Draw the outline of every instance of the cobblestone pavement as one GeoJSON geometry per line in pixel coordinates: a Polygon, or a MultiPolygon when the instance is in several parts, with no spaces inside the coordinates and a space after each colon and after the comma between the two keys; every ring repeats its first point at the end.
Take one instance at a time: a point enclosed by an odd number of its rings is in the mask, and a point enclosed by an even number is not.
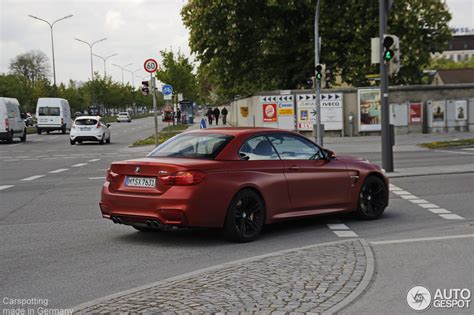
{"type": "Polygon", "coordinates": [[[182,313],[193,314],[212,313],[279,314],[320,313],[326,311],[343,302],[360,284],[366,271],[367,259],[371,252],[360,240],[354,239],[319,245],[241,260],[166,280],[150,285],[80,305],[74,310],[78,313],[126,312],[171,314],[182,313]]]}

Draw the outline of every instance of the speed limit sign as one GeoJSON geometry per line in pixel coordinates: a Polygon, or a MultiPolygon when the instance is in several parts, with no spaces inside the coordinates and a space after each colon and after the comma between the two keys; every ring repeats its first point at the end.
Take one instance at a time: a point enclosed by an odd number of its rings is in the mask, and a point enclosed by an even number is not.
{"type": "Polygon", "coordinates": [[[158,69],[158,64],[156,60],[152,59],[147,59],[144,63],[144,67],[145,71],[149,72],[150,73],[156,72],[158,69]]]}

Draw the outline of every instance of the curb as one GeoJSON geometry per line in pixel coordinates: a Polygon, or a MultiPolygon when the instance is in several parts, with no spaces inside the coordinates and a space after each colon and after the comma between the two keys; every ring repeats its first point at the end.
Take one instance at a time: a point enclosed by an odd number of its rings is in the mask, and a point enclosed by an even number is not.
{"type": "Polygon", "coordinates": [[[367,263],[365,272],[363,277],[360,283],[355,290],[350,293],[346,298],[334,306],[322,313],[323,314],[335,314],[337,313],[350,304],[357,298],[365,292],[372,280],[375,270],[375,258],[372,250],[370,244],[363,239],[359,239],[364,249],[366,257],[367,263]]]}
{"type": "Polygon", "coordinates": [[[108,301],[108,300],[117,298],[140,291],[152,288],[158,285],[181,280],[207,272],[243,264],[246,262],[257,260],[264,258],[282,255],[282,254],[294,252],[310,248],[314,248],[358,240],[363,246],[367,261],[366,271],[358,287],[344,300],[339,303],[331,309],[341,305],[340,308],[345,306],[356,298],[359,294],[363,292],[369,283],[372,277],[374,268],[374,260],[372,252],[369,245],[365,240],[357,238],[350,238],[343,240],[330,242],[277,251],[270,253],[241,259],[201,269],[180,275],[155,282],[106,296],[87,302],[72,307],[73,313],[79,312],[83,309],[108,301]],[[353,295],[354,291],[358,294],[353,295]],[[371,275],[367,275],[369,271],[371,275]]]}
{"type": "Polygon", "coordinates": [[[444,175],[452,175],[459,174],[474,173],[474,171],[455,171],[451,172],[439,172],[420,174],[403,174],[391,173],[386,173],[386,176],[389,178],[396,178],[415,177],[427,176],[444,175]]]}

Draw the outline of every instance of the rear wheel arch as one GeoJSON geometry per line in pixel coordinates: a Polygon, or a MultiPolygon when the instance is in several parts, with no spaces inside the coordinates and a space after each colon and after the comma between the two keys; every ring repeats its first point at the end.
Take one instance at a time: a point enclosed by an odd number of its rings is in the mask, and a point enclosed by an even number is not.
{"type": "Polygon", "coordinates": [[[261,191],[257,188],[253,186],[249,185],[245,186],[239,187],[232,196],[231,200],[229,200],[226,210],[226,214],[224,218],[223,227],[225,223],[225,218],[227,217],[231,204],[236,195],[245,190],[250,190],[256,193],[260,198],[263,203],[265,211],[264,210],[265,221],[263,222],[266,222],[268,208],[267,210],[267,204],[263,195],[261,191]]]}

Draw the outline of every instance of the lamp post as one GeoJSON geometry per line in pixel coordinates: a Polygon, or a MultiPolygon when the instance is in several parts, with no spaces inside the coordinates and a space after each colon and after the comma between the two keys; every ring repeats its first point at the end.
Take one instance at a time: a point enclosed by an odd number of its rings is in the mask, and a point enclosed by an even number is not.
{"type": "Polygon", "coordinates": [[[122,86],[124,83],[124,73],[123,73],[125,69],[125,67],[127,67],[133,64],[131,63],[128,64],[123,66],[121,66],[116,64],[112,64],[112,65],[117,67],[121,69],[122,71],[122,86]]]}
{"type": "Polygon", "coordinates": [[[90,53],[91,67],[91,81],[93,81],[94,74],[93,73],[93,54],[92,49],[94,45],[102,41],[104,41],[108,38],[103,38],[99,40],[95,41],[91,43],[88,42],[80,39],[79,38],[75,38],[75,40],[76,40],[83,43],[88,45],[90,49],[90,53]]]}
{"type": "Polygon", "coordinates": [[[50,26],[51,37],[52,51],[53,74],[53,78],[54,86],[56,86],[56,82],[55,63],[54,45],[53,32],[53,27],[57,22],[73,17],[73,15],[72,14],[56,20],[51,23],[46,20],[43,19],[32,15],[28,15],[29,17],[42,21],[46,23],[50,26]]]}
{"type": "Polygon", "coordinates": [[[132,74],[132,86],[134,87],[135,85],[134,80],[135,72],[142,70],[142,68],[138,68],[138,69],[131,71],[126,69],[124,70],[132,74]]]}
{"type": "Polygon", "coordinates": [[[115,53],[115,54],[110,55],[105,57],[95,54],[92,55],[96,57],[97,57],[103,60],[104,64],[104,80],[106,77],[106,63],[107,59],[108,59],[114,56],[115,56],[119,55],[115,53]]]}

